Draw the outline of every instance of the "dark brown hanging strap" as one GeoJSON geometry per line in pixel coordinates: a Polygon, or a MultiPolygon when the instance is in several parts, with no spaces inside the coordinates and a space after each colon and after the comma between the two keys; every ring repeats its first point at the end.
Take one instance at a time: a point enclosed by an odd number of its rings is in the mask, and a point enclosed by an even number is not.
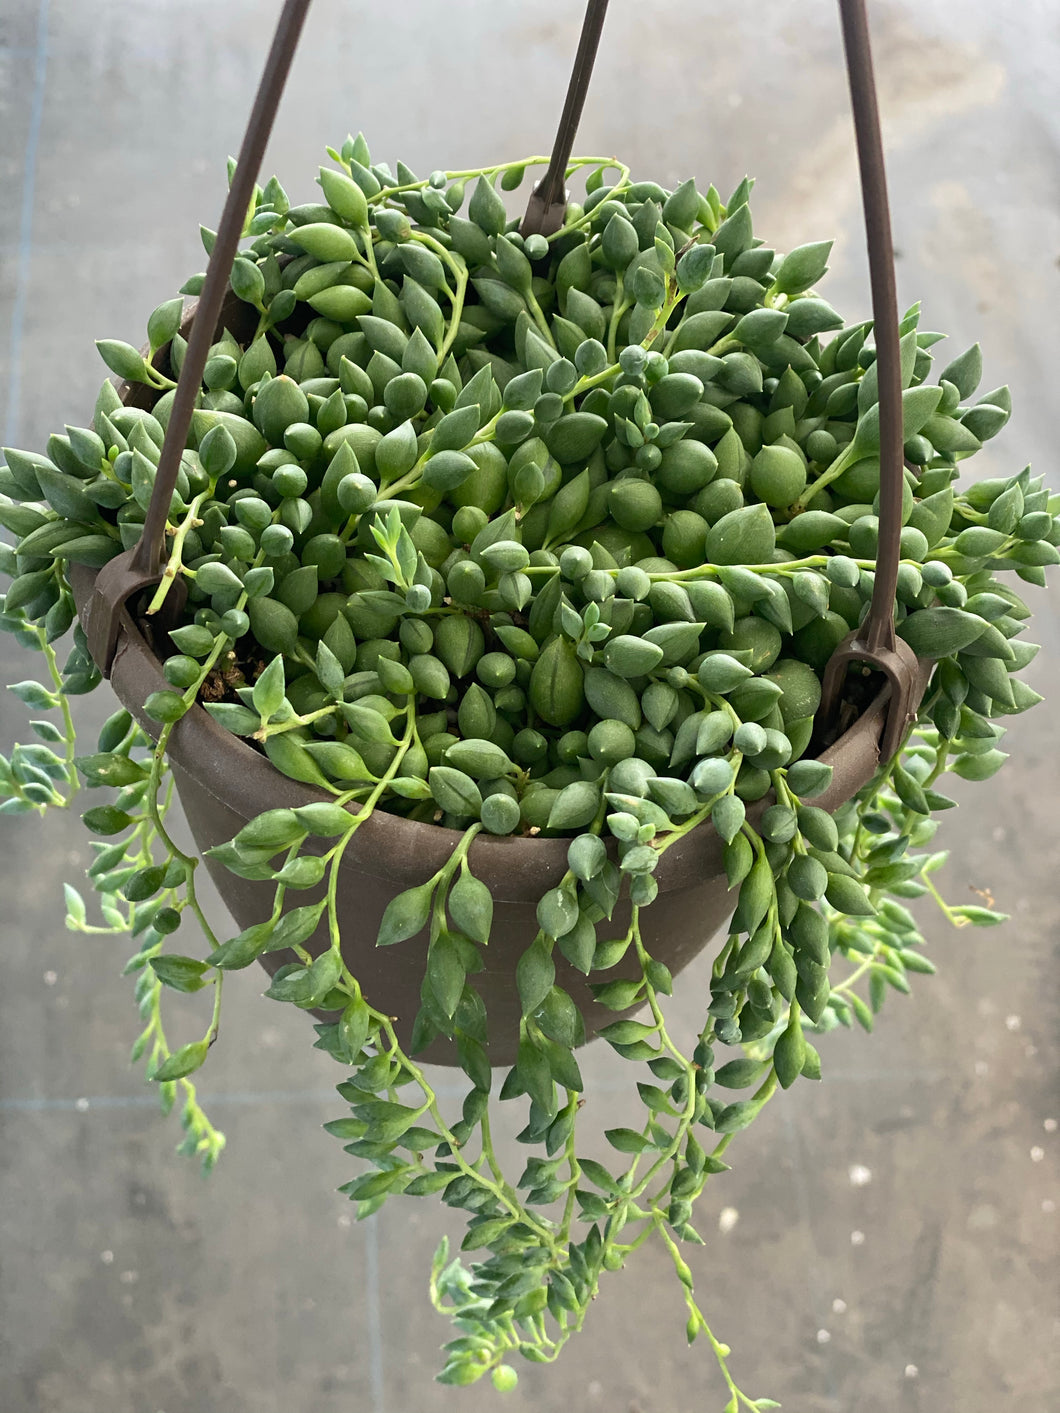
{"type": "Polygon", "coordinates": [[[607,9],[607,0],[588,0],[576,57],[548,169],[533,191],[520,230],[523,237],[533,234],[550,235],[563,225],[567,201],[565,186],[566,170],[584,105],[607,9]]]}
{"type": "Polygon", "coordinates": [[[914,695],[919,667],[914,653],[894,632],[894,609],[899,561],[903,486],[903,423],[898,314],[893,250],[882,142],[865,0],[839,0],[863,197],[872,298],[879,399],[880,439],[880,491],[879,536],[873,594],[867,618],[838,648],[825,669],[818,721],[823,732],[837,713],[848,668],[854,663],[867,664],[884,673],[892,686],[881,741],[881,761],[889,760],[896,752],[918,705],[914,695]]]}
{"type": "MultiPolygon", "coordinates": [[[[145,522],[137,545],[108,562],[100,571],[83,617],[90,653],[105,676],[109,674],[117,644],[119,611],[134,592],[161,581],[166,523],[193,412],[253,190],[309,5],[311,0],[286,0],[281,14],[252,109],[222,215],[176,389],[145,522]]],[[[187,591],[183,579],[175,580],[166,601],[171,610],[182,606],[181,595],[187,591]]]]}

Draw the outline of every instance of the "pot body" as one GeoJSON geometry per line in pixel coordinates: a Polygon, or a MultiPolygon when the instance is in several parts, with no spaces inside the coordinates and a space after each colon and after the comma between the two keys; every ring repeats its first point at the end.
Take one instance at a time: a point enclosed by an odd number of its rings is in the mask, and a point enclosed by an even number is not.
{"type": "MultiPolygon", "coordinates": [[[[418,1008],[427,950],[427,931],[397,946],[380,949],[374,944],[385,908],[398,892],[424,882],[449,858],[461,834],[377,811],[358,830],[342,858],[338,895],[343,957],[373,1006],[396,1018],[396,1030],[406,1047],[418,1008]]],[[[471,979],[485,1005],[489,1027],[488,1055],[493,1065],[514,1063],[521,1011],[515,980],[516,964],[537,933],[536,910],[540,896],[560,881],[566,870],[567,840],[479,836],[472,845],[470,862],[475,875],[489,887],[495,905],[490,943],[479,949],[484,968],[471,979]]],[[[691,870],[660,878],[660,897],[641,913],[642,934],[647,949],[676,974],[702,950],[733,909],[722,862],[721,841],[713,831],[705,831],[692,848],[691,870]]],[[[174,762],[174,776],[188,822],[200,851],[228,840],[256,813],[284,802],[274,780],[265,781],[260,795],[252,800],[241,790],[235,799],[224,780],[204,781],[174,762]]],[[[205,864],[240,929],[271,916],[274,885],[239,878],[208,857],[205,864]]],[[[557,982],[580,1007],[588,1039],[617,1016],[594,1000],[588,980],[555,951],[557,982]]],[[[629,926],[630,904],[621,901],[611,921],[599,924],[598,937],[621,937],[629,926]]],[[[433,1063],[455,1063],[451,1043],[443,1039],[435,1042],[421,1057],[433,1063]]],[[[632,956],[605,974],[594,974],[595,981],[640,973],[632,956]]],[[[304,944],[314,955],[328,946],[326,923],[304,944]]],[[[292,907],[322,897],[323,888],[288,895],[292,907]]],[[[281,951],[260,958],[271,972],[293,957],[281,951]]],[[[319,796],[310,791],[294,805],[319,796]]]]}
{"type": "MultiPolygon", "coordinates": [[[[384,909],[396,894],[427,879],[448,859],[462,837],[460,832],[410,820],[379,810],[357,830],[341,861],[338,903],[344,959],[373,1005],[393,1016],[403,1044],[407,1044],[418,1007],[426,956],[426,932],[395,947],[377,949],[375,939],[384,909]]],[[[495,1066],[514,1062],[521,1009],[515,982],[516,963],[537,932],[536,906],[543,893],[558,883],[566,869],[567,839],[479,836],[472,844],[470,860],[474,872],[489,888],[494,900],[494,925],[489,945],[480,949],[485,969],[473,977],[489,1018],[489,1058],[495,1066]]],[[[230,840],[249,820],[269,808],[293,808],[325,797],[317,790],[282,776],[261,753],[220,726],[198,705],[176,725],[170,737],[169,755],[181,801],[198,848],[202,851],[230,840]]],[[[666,851],[656,872],[660,895],[642,914],[642,933],[647,950],[676,975],[702,950],[732,912],[736,899],[727,890],[721,838],[704,824],[666,851]]],[[[879,761],[878,745],[887,693],[886,688],[846,733],[820,756],[834,767],[833,785],[815,803],[832,810],[871,780],[879,761]]],[[[110,678],[118,698],[149,733],[157,735],[158,725],[144,715],[143,703],[152,692],[168,689],[157,658],[129,612],[123,610],[121,635],[110,678]]],[[[239,878],[208,857],[206,865],[240,930],[266,919],[272,912],[274,885],[239,878]]],[[[580,1006],[588,1039],[617,1015],[596,1003],[586,978],[556,953],[557,981],[580,1006]]],[[[611,920],[597,925],[600,938],[623,936],[629,921],[629,903],[621,902],[611,920]]],[[[79,610],[90,597],[95,572],[77,567],[71,576],[79,610]]],[[[432,1063],[456,1063],[450,1042],[437,1040],[421,1057],[432,1063]]],[[[606,978],[637,974],[635,957],[627,956],[606,978]]],[[[328,945],[325,925],[304,944],[316,955],[328,945]]],[[[292,907],[320,898],[319,889],[288,894],[292,907]]],[[[280,951],[261,958],[271,972],[294,957],[280,951]]],[[[769,797],[751,810],[752,818],[770,803],[769,797]]],[[[924,664],[922,688],[932,665],[924,664]]]]}

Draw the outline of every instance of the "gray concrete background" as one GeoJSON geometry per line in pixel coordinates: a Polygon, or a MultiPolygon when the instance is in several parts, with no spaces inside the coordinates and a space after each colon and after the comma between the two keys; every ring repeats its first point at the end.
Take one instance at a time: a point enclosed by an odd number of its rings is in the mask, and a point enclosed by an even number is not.
{"type": "MultiPolygon", "coordinates": [[[[492,1390],[446,1391],[431,1382],[446,1327],[425,1299],[425,1264],[451,1214],[427,1201],[392,1207],[358,1228],[334,1189],[351,1175],[341,1148],[318,1127],[339,1112],[333,1064],[310,1049],[306,1018],[260,1000],[261,982],[246,972],[227,998],[225,1029],[200,1087],[230,1146],[209,1183],[170,1151],[180,1136],[126,1062],[136,1023],[121,941],[64,932],[60,882],[87,862],[86,840],[77,818],[0,822],[0,956],[0,1407],[7,1413],[397,1413],[485,1409],[492,1390]]],[[[703,1302],[749,1393],[779,1397],[791,1413],[982,1413],[1057,1405],[1057,957],[1056,704],[1060,697],[1057,596],[1030,591],[1043,652],[1029,679],[1051,700],[1015,725],[1011,761],[994,785],[967,787],[940,834],[954,857],[940,878],[957,901],[989,887],[1013,920],[1001,930],[956,932],[921,905],[940,975],[889,1001],[875,1033],[825,1037],[825,1084],[796,1086],[732,1147],[733,1168],[704,1200],[709,1247],[690,1256],[703,1302]]],[[[4,0],[0,8],[0,427],[4,443],[40,448],[51,430],[86,418],[101,376],[92,338],[140,339],[148,311],[202,264],[197,222],[214,225],[278,4],[259,0],[4,0]]],[[[1057,334],[1060,27],[1052,0],[999,7],[979,0],[872,5],[903,299],[923,298],[926,325],[950,331],[954,353],[981,339],[988,387],[1011,382],[1017,410],[1010,429],[974,463],[984,476],[1034,461],[1055,483],[1057,334]]],[[[657,0],[635,7],[615,0],[577,148],[623,154],[638,174],[673,183],[692,173],[728,192],[747,169],[757,175],[756,226],[777,247],[837,236],[827,297],[855,318],[868,308],[853,149],[833,5],[770,0],[747,6],[657,0]]],[[[548,147],[575,43],[581,6],[557,1],[386,5],[316,0],[267,163],[304,200],[325,145],[363,127],[377,155],[422,169],[477,163],[548,147]]],[[[666,1260],[646,1249],[607,1284],[585,1332],[552,1370],[524,1366],[511,1410],[661,1413],[720,1409],[725,1399],[710,1355],[684,1345],[681,1301],[666,1260]]],[[[600,1126],[624,1121],[614,1057],[591,1048],[583,1065],[600,1126]]],[[[674,1010],[679,1028],[697,1017],[706,963],[686,972],[674,1010]]],[[[0,749],[22,728],[22,707],[0,699],[0,749]]],[[[8,683],[33,670],[5,638],[0,672],[8,683]]],[[[103,691],[81,711],[87,730],[109,710],[103,691]]]]}

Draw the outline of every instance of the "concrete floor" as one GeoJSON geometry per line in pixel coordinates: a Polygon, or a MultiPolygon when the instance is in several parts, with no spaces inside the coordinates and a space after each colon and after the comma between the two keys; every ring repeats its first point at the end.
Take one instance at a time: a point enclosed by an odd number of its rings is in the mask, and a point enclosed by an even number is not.
{"type": "MultiPolygon", "coordinates": [[[[0,1408],[10,1413],[399,1413],[484,1409],[496,1397],[488,1387],[455,1393],[431,1382],[446,1327],[425,1299],[425,1264],[451,1214],[428,1201],[391,1208],[359,1228],[334,1190],[351,1172],[320,1124],[338,1112],[333,1064],[311,1049],[306,1019],[262,1001],[256,976],[242,975],[201,1091],[228,1136],[228,1151],[208,1184],[171,1151],[179,1135],[126,1062],[135,1022],[121,941],[65,933],[60,883],[87,860],[83,828],[76,818],[0,822],[0,1125],[0,1408]]],[[[956,900],[989,886],[1013,921],[997,931],[956,934],[926,908],[925,927],[941,974],[889,1003],[873,1038],[839,1033],[822,1042],[827,1082],[784,1095],[732,1149],[734,1168],[705,1201],[709,1247],[690,1256],[705,1308],[735,1349],[740,1382],[797,1413],[981,1413],[1057,1406],[1058,892],[1056,704],[1060,699],[1058,598],[1031,591],[1043,653],[1029,676],[1050,701],[1017,724],[998,783],[959,790],[967,805],[942,830],[954,857],[941,878],[956,900]]],[[[202,264],[196,225],[217,223],[226,155],[237,146],[278,3],[261,0],[5,0],[0,7],[0,428],[4,443],[38,448],[65,421],[85,421],[102,373],[90,341],[107,335],[139,343],[147,313],[202,264]]],[[[873,9],[903,299],[924,298],[927,325],[950,331],[955,352],[981,339],[988,387],[1011,383],[1017,410],[1011,428],[975,463],[984,475],[1031,461],[1055,480],[1060,120],[1060,34],[1053,4],[878,0],[873,9]]],[[[757,175],[756,225],[780,248],[834,234],[839,240],[825,293],[852,317],[868,306],[849,117],[833,7],[769,0],[750,6],[655,0],[612,6],[579,149],[623,152],[638,174],[674,183],[692,172],[727,192],[748,169],[757,175]]],[[[581,7],[558,0],[372,6],[317,0],[267,163],[304,200],[325,145],[363,127],[378,153],[428,171],[543,149],[552,138],[581,7]]],[[[511,1410],[689,1413],[724,1403],[712,1358],[684,1342],[681,1302],[665,1260],[646,1250],[608,1284],[586,1332],[553,1370],[524,1366],[511,1410]]],[[[602,1126],[624,1121],[612,1056],[590,1049],[583,1068],[602,1126]]],[[[706,974],[690,970],[674,1012],[691,1023],[706,974]]],[[[0,750],[22,729],[22,707],[0,699],[0,750]]],[[[28,671],[6,638],[0,672],[9,683],[28,671]]],[[[102,691],[81,713],[88,730],[109,710],[102,691]]]]}

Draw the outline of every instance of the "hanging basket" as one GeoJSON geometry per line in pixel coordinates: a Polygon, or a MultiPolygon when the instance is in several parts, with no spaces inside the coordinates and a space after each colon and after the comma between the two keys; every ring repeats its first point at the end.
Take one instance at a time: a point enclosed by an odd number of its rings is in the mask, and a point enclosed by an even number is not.
{"type": "MultiPolygon", "coordinates": [[[[158,580],[166,512],[208,346],[224,329],[245,324],[248,306],[225,291],[249,188],[254,181],[298,31],[282,36],[282,23],[248,129],[201,298],[189,308],[180,331],[189,340],[151,504],[140,542],[98,572],[76,567],[71,577],[78,609],[94,655],[126,708],[154,736],[159,728],[142,710],[148,695],[169,687],[161,672],[158,619],[147,628],[130,611],[135,591],[158,580]],[[196,329],[196,308],[207,311],[209,329],[196,329]]],[[[888,320],[895,298],[881,154],[859,125],[881,373],[881,529],[875,591],[868,620],[836,652],[825,673],[820,723],[835,714],[849,663],[869,663],[883,674],[881,688],[859,718],[818,756],[834,769],[832,784],[817,804],[833,811],[864,787],[897,748],[901,731],[914,716],[933,668],[894,639],[893,609],[900,526],[901,422],[896,319],[888,320]]],[[[426,954],[426,931],[398,953],[375,946],[379,920],[395,895],[420,883],[448,859],[462,837],[460,832],[376,810],[357,832],[341,863],[339,906],[343,959],[374,1004],[393,1016],[403,1045],[409,1041],[419,1001],[426,954]]],[[[536,904],[568,868],[566,839],[479,836],[470,848],[473,871],[489,888],[494,901],[493,932],[475,983],[490,1019],[488,1056],[494,1066],[515,1061],[521,1011],[515,976],[517,963],[537,933],[536,904]]],[[[230,840],[247,822],[269,808],[294,808],[326,797],[278,772],[262,754],[225,730],[196,704],[176,726],[167,747],[178,791],[200,853],[230,840]]],[[[707,822],[666,852],[655,875],[660,895],[642,914],[646,949],[675,975],[701,952],[732,911],[720,837],[707,822]]],[[[606,5],[591,3],[549,171],[533,192],[522,230],[558,229],[566,202],[563,179],[606,5]]],[[[274,885],[240,878],[207,855],[206,866],[240,929],[266,920],[272,912],[274,885]]],[[[589,1040],[617,1014],[595,1000],[586,978],[557,954],[557,980],[579,1006],[589,1040]]],[[[436,1063],[458,1063],[454,1045],[443,1037],[433,1041],[422,1057],[436,1063]]],[[[125,383],[119,393],[128,404],[149,407],[157,396],[141,385],[125,383]]],[[[628,926],[630,903],[621,901],[610,922],[597,925],[598,938],[628,926]]],[[[315,956],[329,946],[325,921],[304,945],[315,956]]],[[[294,958],[282,950],[259,958],[270,973],[294,958]]],[[[852,83],[856,121],[865,124],[864,98],[852,83]]],[[[753,823],[774,800],[772,792],[748,811],[753,823]]],[[[631,954],[611,975],[635,975],[636,962],[631,954]]],[[[300,904],[320,898],[323,887],[298,894],[300,904]]],[[[165,368],[168,345],[154,361],[165,368]]]]}

